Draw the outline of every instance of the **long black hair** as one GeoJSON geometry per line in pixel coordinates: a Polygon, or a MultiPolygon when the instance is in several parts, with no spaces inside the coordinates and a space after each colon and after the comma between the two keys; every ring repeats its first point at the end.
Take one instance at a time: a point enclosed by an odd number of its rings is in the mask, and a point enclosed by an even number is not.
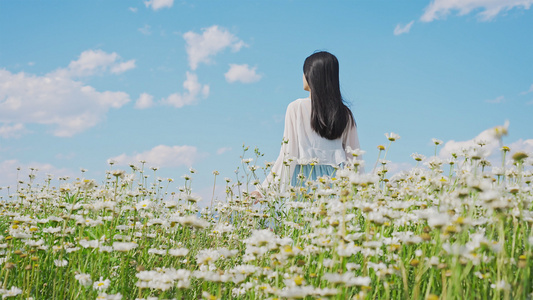
{"type": "Polygon", "coordinates": [[[312,109],[311,110],[311,126],[313,130],[326,139],[333,140],[341,137],[347,126],[355,123],[351,110],[345,104],[341,95],[339,80],[339,64],[337,58],[329,52],[321,51],[313,54],[306,58],[303,68],[304,75],[310,88],[312,109]]]}

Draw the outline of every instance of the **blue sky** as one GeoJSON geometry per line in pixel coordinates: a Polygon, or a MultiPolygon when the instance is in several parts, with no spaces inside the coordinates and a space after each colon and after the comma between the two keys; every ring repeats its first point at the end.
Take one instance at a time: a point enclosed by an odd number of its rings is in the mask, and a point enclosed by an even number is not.
{"type": "Polygon", "coordinates": [[[158,176],[179,179],[191,166],[197,170],[192,188],[202,195],[208,195],[212,185],[212,170],[218,170],[222,177],[235,177],[233,172],[240,164],[243,144],[260,149],[267,161],[275,160],[279,152],[285,109],[292,100],[308,96],[302,88],[302,65],[305,58],[317,50],[328,50],[339,58],[342,91],[355,116],[367,166],[372,166],[377,157],[376,145],[387,143],[384,133],[394,132],[402,136],[390,149],[391,170],[404,169],[415,163],[410,156],[414,151],[431,157],[434,150],[431,138],[444,140],[440,156],[484,136],[484,130],[509,122],[509,134],[503,141],[515,150],[533,151],[533,44],[530,31],[533,26],[533,0],[399,1],[181,1],[163,0],[141,1],[0,1],[0,178],[0,186],[16,185],[17,166],[23,179],[29,167],[37,167],[42,174],[81,176],[80,167],[89,170],[83,176],[103,181],[110,157],[118,162],[113,168],[128,169],[128,164],[145,158],[148,166],[159,166],[158,176]]]}

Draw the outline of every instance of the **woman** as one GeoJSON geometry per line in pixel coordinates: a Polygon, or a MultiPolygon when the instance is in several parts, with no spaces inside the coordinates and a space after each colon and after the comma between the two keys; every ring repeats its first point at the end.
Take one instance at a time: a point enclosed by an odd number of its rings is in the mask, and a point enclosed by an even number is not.
{"type": "Polygon", "coordinates": [[[310,92],[309,98],[298,99],[289,104],[286,112],[285,121],[284,137],[280,153],[268,176],[257,191],[252,192],[252,196],[259,198],[274,183],[279,183],[282,190],[286,188],[288,184],[295,186],[302,183],[305,178],[314,180],[318,177],[326,175],[331,176],[339,166],[351,158],[350,149],[359,149],[359,144],[355,121],[349,108],[345,105],[340,92],[339,75],[339,66],[337,58],[330,53],[322,51],[314,53],[305,60],[303,68],[303,89],[310,92]]]}

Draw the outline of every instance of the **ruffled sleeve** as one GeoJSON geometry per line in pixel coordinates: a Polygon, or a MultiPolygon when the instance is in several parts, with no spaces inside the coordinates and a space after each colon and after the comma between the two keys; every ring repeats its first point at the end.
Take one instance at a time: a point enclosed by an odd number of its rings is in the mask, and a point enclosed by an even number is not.
{"type": "MultiPolygon", "coordinates": [[[[358,136],[357,131],[357,127],[356,129],[355,123],[352,123],[344,132],[342,138],[343,138],[342,145],[345,150],[349,147],[352,149],[358,149],[360,148],[358,136]]],[[[351,160],[351,156],[348,156],[348,153],[346,153],[346,158],[351,160]]]]}
{"type": "MultiPolygon", "coordinates": [[[[346,150],[351,149],[351,150],[360,149],[360,146],[357,132],[357,128],[355,124],[356,123],[353,123],[349,125],[349,126],[345,131],[342,136],[342,145],[346,155],[346,160],[350,161],[354,159],[353,158],[351,154],[346,150]]],[[[358,157],[357,159],[362,159],[362,157],[358,157]]],[[[362,167],[359,171],[363,171],[362,167]]]]}
{"type": "Polygon", "coordinates": [[[298,149],[298,140],[296,124],[297,120],[297,103],[293,102],[288,105],[285,117],[285,124],[282,144],[279,155],[271,169],[270,173],[260,186],[259,191],[263,194],[271,186],[279,182],[280,186],[279,186],[282,191],[286,189],[289,185],[296,162],[299,156],[298,149]]]}

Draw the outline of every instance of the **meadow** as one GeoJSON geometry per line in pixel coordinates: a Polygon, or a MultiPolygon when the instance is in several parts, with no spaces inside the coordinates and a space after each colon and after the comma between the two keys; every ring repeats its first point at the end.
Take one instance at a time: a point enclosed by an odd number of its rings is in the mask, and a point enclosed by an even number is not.
{"type": "MultiPolygon", "coordinates": [[[[454,153],[448,159],[412,154],[417,166],[389,177],[387,153],[399,136],[390,133],[386,146],[377,147],[381,158],[365,166],[366,172],[362,172],[362,151],[351,151],[353,159],[333,177],[323,177],[286,190],[273,183],[260,200],[249,195],[269,170],[270,164],[259,166],[262,153],[244,148],[238,173],[232,178],[222,178],[217,171],[213,172],[214,184],[226,183],[225,198],[202,199],[193,193],[194,176],[204,176],[192,169],[180,179],[159,178],[156,168],[149,168],[145,162],[134,162],[127,171],[111,165],[106,177],[100,180],[81,178],[60,178],[57,185],[52,184],[52,177],[37,183],[33,174],[15,184],[0,202],[0,293],[3,298],[22,299],[531,299],[533,290],[532,272],[533,176],[531,154],[513,150],[501,144],[502,159],[497,165],[488,161],[481,140],[476,146],[454,153]]],[[[494,128],[494,134],[501,140],[503,128],[494,128]]],[[[441,141],[434,140],[436,153],[441,141]]]]}

